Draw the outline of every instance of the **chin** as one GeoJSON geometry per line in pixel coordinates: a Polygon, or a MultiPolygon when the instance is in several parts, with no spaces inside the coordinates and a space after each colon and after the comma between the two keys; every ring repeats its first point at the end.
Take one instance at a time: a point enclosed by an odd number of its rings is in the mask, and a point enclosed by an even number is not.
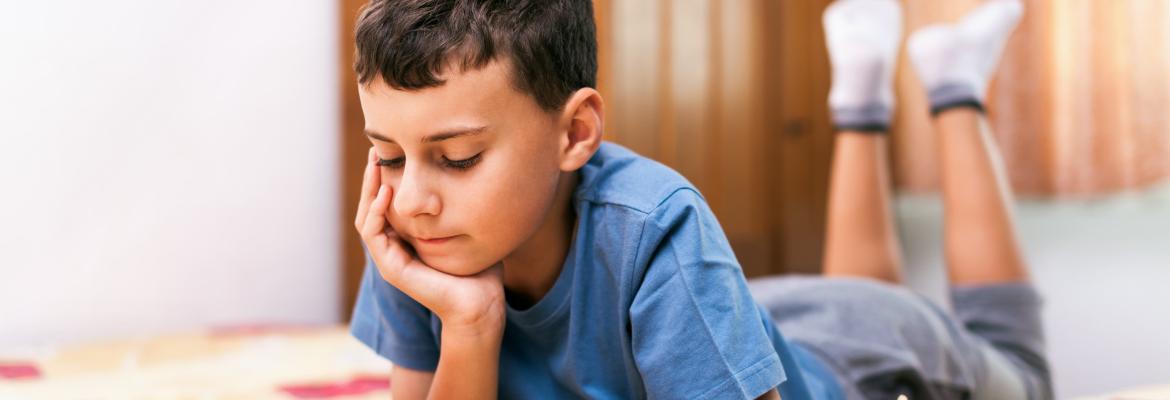
{"type": "Polygon", "coordinates": [[[434,256],[430,257],[420,255],[420,260],[425,264],[441,272],[457,276],[472,276],[490,268],[493,264],[486,262],[473,260],[467,257],[449,256],[434,256]]]}

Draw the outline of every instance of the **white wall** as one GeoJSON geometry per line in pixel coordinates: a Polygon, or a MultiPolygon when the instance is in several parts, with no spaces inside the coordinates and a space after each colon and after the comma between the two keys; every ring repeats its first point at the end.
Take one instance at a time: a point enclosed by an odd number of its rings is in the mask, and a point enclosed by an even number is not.
{"type": "Polygon", "coordinates": [[[26,349],[42,345],[244,323],[322,323],[338,321],[338,239],[336,13],[334,1],[113,0],[0,1],[0,349],[26,349]]]}
{"type": "MultiPolygon", "coordinates": [[[[1058,398],[1097,395],[1132,387],[1170,384],[1170,258],[1170,183],[1149,189],[1092,200],[1062,201],[1020,200],[1016,204],[1018,231],[1038,288],[1046,298],[1045,323],[1058,398]]],[[[910,283],[931,297],[943,300],[945,274],[942,253],[942,208],[937,196],[902,196],[898,202],[898,218],[906,252],[910,283]]]]}

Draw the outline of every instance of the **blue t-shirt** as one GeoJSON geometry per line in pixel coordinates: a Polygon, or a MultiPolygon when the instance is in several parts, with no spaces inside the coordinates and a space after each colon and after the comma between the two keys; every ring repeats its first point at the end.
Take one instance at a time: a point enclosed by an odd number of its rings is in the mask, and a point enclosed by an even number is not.
{"type": "MultiPolygon", "coordinates": [[[[561,274],[548,293],[530,308],[519,310],[509,306],[500,355],[499,394],[501,398],[754,398],[777,386],[784,400],[811,399],[810,393],[826,391],[824,377],[800,371],[823,369],[805,354],[792,351],[764,310],[753,301],[740,267],[718,222],[697,190],[675,171],[614,144],[605,143],[580,171],[580,181],[572,201],[579,222],[561,274]]],[[[379,277],[374,265],[368,261],[351,322],[351,334],[396,365],[430,372],[437,368],[441,328],[439,318],[379,277]]]]}

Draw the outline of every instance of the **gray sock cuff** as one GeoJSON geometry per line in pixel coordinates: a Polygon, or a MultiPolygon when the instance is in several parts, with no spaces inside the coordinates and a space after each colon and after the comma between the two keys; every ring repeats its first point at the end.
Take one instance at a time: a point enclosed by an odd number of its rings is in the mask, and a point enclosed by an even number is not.
{"type": "Polygon", "coordinates": [[[836,131],[884,132],[888,132],[891,115],[891,110],[885,106],[877,104],[873,105],[858,107],[843,107],[833,108],[831,112],[836,131]]]}
{"type": "Polygon", "coordinates": [[[956,83],[945,83],[929,90],[928,95],[932,115],[936,115],[941,112],[949,109],[961,107],[969,107],[974,108],[981,112],[984,110],[982,102],[979,98],[977,91],[970,84],[956,83]]]}

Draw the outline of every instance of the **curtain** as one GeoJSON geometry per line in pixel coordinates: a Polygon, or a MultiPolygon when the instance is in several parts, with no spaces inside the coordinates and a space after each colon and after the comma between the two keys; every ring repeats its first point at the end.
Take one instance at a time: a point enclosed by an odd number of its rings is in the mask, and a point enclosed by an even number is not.
{"type": "MultiPolygon", "coordinates": [[[[1024,195],[1046,197],[1078,197],[1100,195],[1147,186],[1170,177],[1170,23],[1170,2],[1151,0],[1025,0],[1025,16],[1007,46],[988,96],[989,118],[1015,191],[1024,195]]],[[[905,57],[901,59],[898,77],[899,108],[897,112],[893,154],[896,185],[911,191],[937,191],[938,177],[934,136],[930,131],[925,97],[905,57]]],[[[955,20],[979,3],[971,0],[940,2],[933,0],[905,0],[907,32],[930,23],[955,20]]]]}

